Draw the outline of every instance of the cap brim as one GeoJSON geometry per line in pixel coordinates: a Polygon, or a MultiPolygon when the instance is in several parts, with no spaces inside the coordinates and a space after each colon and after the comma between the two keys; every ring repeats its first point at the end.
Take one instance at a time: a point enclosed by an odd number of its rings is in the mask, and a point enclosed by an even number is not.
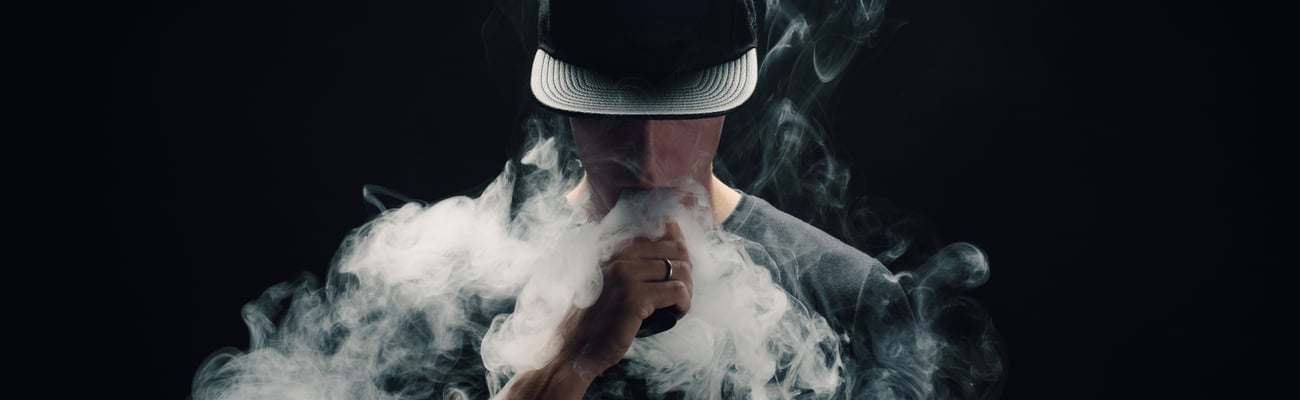
{"type": "Polygon", "coordinates": [[[738,108],[753,94],[757,81],[757,51],[752,48],[734,60],[715,66],[673,76],[653,85],[644,85],[581,68],[555,58],[543,50],[538,50],[533,61],[530,84],[533,95],[543,106],[563,113],[591,115],[634,117],[685,118],[713,116],[738,108]]]}

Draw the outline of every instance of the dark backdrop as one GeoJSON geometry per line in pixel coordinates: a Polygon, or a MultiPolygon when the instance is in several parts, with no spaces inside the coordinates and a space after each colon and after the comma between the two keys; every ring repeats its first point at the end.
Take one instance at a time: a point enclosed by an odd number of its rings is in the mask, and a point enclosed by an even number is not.
{"type": "MultiPolygon", "coordinates": [[[[373,214],[360,195],[364,184],[378,184],[427,201],[470,192],[495,176],[519,148],[519,69],[486,60],[479,30],[491,6],[483,1],[363,2],[266,0],[73,5],[10,13],[10,35],[24,52],[6,62],[22,86],[11,113],[30,124],[16,129],[8,161],[19,218],[39,227],[26,233],[42,246],[18,246],[42,275],[21,288],[57,294],[39,301],[40,338],[59,338],[68,355],[39,355],[32,369],[69,389],[142,398],[184,398],[199,362],[221,346],[248,346],[239,308],[268,287],[308,271],[321,277],[342,237],[373,214]],[[27,162],[24,143],[40,143],[42,162],[27,162]]],[[[837,154],[852,166],[854,194],[882,199],[929,219],[941,240],[977,243],[991,255],[990,282],[971,293],[990,310],[1010,355],[1005,399],[1233,397],[1267,391],[1269,354],[1275,349],[1258,293],[1283,265],[1279,200],[1268,191],[1288,183],[1282,147],[1261,142],[1274,128],[1263,121],[1291,108],[1269,95],[1284,82],[1269,77],[1276,40],[1293,28],[1271,22],[1282,10],[1188,3],[897,0],[891,7],[907,5],[911,23],[853,63],[830,107],[830,129],[837,154]]]]}

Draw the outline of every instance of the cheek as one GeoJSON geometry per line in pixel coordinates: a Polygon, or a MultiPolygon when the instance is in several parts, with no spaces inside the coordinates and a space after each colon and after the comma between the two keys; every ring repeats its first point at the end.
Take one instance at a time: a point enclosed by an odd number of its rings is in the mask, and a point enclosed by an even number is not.
{"type": "Polygon", "coordinates": [[[716,151],[716,145],[711,144],[706,138],[697,136],[683,141],[671,149],[667,149],[663,154],[670,154],[671,159],[664,164],[674,165],[678,175],[697,175],[701,171],[708,170],[716,151]]]}
{"type": "Polygon", "coordinates": [[[694,171],[707,170],[717,152],[721,134],[722,119],[720,118],[690,121],[689,126],[684,127],[689,139],[684,141],[690,143],[684,150],[687,154],[684,161],[688,161],[694,171]]]}
{"type": "Polygon", "coordinates": [[[575,123],[572,127],[572,137],[575,150],[579,158],[583,161],[585,166],[593,160],[600,158],[600,153],[608,153],[607,149],[608,145],[601,140],[606,139],[606,135],[600,134],[589,127],[575,123]]]}
{"type": "Polygon", "coordinates": [[[608,156],[626,146],[626,143],[622,143],[618,138],[627,136],[612,131],[613,128],[608,121],[571,119],[571,132],[575,147],[581,157],[598,156],[608,156]]]}

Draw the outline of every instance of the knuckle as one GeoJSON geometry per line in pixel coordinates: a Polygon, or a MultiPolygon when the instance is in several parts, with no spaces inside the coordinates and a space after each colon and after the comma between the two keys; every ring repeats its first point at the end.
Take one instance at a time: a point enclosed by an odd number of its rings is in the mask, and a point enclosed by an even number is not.
{"type": "Polygon", "coordinates": [[[679,281],[673,281],[672,289],[676,294],[689,296],[690,292],[689,293],[688,287],[685,282],[679,281]]]}
{"type": "Polygon", "coordinates": [[[672,241],[675,250],[684,255],[687,253],[687,246],[684,240],[679,238],[672,241]]]}
{"type": "Polygon", "coordinates": [[[691,309],[691,301],[688,299],[686,299],[677,303],[676,302],[676,306],[684,317],[685,313],[689,313],[691,309]]]}
{"type": "Polygon", "coordinates": [[[682,260],[680,261],[675,261],[673,266],[674,266],[675,271],[680,271],[682,274],[682,276],[687,276],[692,270],[692,265],[690,261],[686,260],[682,260]]]}
{"type": "Polygon", "coordinates": [[[642,303],[637,309],[636,312],[639,319],[644,320],[648,318],[652,315],[655,310],[654,306],[647,301],[642,303]]]}

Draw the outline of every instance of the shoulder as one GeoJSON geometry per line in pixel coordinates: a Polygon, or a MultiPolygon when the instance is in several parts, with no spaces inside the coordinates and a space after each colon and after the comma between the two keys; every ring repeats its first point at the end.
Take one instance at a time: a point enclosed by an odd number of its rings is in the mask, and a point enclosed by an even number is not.
{"type": "Polygon", "coordinates": [[[756,196],[745,194],[733,214],[724,222],[723,229],[760,244],[775,257],[786,259],[794,259],[811,264],[822,265],[830,264],[839,265],[846,264],[867,266],[880,264],[874,258],[805,221],[778,209],[766,201],[756,196]]]}
{"type": "Polygon", "coordinates": [[[741,203],[725,223],[723,228],[762,247],[755,260],[771,269],[778,282],[794,295],[824,313],[855,304],[861,291],[876,286],[885,285],[885,290],[893,282],[892,275],[884,265],[874,258],[816,227],[773,206],[765,200],[752,195],[744,194],[741,203]]]}

